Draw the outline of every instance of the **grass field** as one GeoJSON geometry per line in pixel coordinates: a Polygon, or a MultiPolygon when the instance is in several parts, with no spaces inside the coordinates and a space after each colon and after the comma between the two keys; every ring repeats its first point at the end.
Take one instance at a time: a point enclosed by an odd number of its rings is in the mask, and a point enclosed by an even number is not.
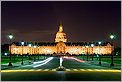
{"type": "MultiPolygon", "coordinates": [[[[101,61],[111,63],[111,56],[101,56],[101,61]]],[[[115,64],[121,64],[121,56],[114,56],[113,61],[115,64]]],[[[99,61],[99,57],[94,56],[93,59],[95,61],[99,61]]],[[[88,60],[92,60],[92,56],[88,56],[88,60]]],[[[78,58],[83,59],[83,56],[78,56],[78,58]]],[[[85,61],[87,58],[87,56],[84,56],[85,61]]]]}
{"type": "MultiPolygon", "coordinates": [[[[12,56],[11,60],[12,58],[12,63],[21,62],[22,60],[22,56],[12,56]]],[[[1,64],[5,64],[9,63],[9,59],[10,61],[9,56],[2,56],[1,59],[1,64]]],[[[23,61],[25,61],[34,60],[34,56],[32,56],[31,55],[30,60],[28,56],[23,56],[23,61]]],[[[39,59],[44,59],[44,56],[40,56],[39,59]]],[[[38,59],[37,55],[36,57],[35,55],[35,59],[38,59]]]]}
{"type": "MultiPolygon", "coordinates": [[[[12,63],[21,62],[22,61],[22,57],[20,56],[12,56],[12,63]]],[[[2,56],[1,59],[1,64],[5,64],[9,63],[9,56],[2,56]]],[[[111,56],[102,56],[101,59],[101,61],[110,63],[111,61],[111,56]]],[[[114,56],[114,63],[117,64],[121,64],[121,57],[119,56],[114,56]]],[[[38,56],[31,56],[30,57],[30,61],[31,59],[33,62],[34,58],[35,57],[35,59],[38,59],[38,56]]],[[[29,57],[27,56],[23,56],[23,60],[25,61],[25,60],[29,61],[29,57]]],[[[95,61],[99,61],[99,57],[94,56],[93,60],[95,61]]],[[[88,60],[92,60],[92,56],[88,56],[88,60]]],[[[43,59],[46,57],[44,56],[40,56],[39,59],[43,59]]],[[[78,58],[83,59],[83,56],[77,56],[78,58]]],[[[87,56],[84,56],[85,61],[87,58],[87,56]]]]}

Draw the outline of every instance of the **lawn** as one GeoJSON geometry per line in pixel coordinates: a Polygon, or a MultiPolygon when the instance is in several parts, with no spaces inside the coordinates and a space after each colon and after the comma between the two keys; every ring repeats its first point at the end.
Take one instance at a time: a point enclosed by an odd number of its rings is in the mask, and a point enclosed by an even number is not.
{"type": "MultiPolygon", "coordinates": [[[[101,61],[111,63],[111,56],[102,56],[101,59],[101,61]]],[[[121,56],[114,56],[113,61],[115,64],[121,64],[121,56]]],[[[93,60],[95,61],[99,61],[99,57],[94,56],[93,60]]],[[[88,56],[88,60],[92,60],[92,56],[88,56]]],[[[77,56],[78,58],[83,59],[83,56],[77,56]]],[[[87,58],[87,56],[84,56],[85,61],[87,58]]]]}
{"type": "MultiPolygon", "coordinates": [[[[11,60],[12,58],[12,63],[21,62],[22,60],[22,56],[12,56],[11,60]]],[[[1,59],[1,64],[8,64],[10,59],[9,56],[2,56],[1,59]]],[[[29,57],[27,56],[23,56],[23,61],[26,61],[24,60],[29,61],[29,57]]],[[[34,60],[34,56],[32,56],[31,55],[30,60],[34,60]]],[[[39,59],[44,59],[44,57],[42,56],[40,56],[39,59]]],[[[37,55],[36,57],[35,55],[35,59],[38,59],[37,55]]]]}
{"type": "MultiPolygon", "coordinates": [[[[21,62],[22,61],[22,57],[20,56],[12,56],[12,63],[21,62]]],[[[1,64],[5,64],[9,63],[9,56],[2,56],[1,59],[1,64]]],[[[104,62],[106,62],[110,63],[111,61],[111,56],[102,56],[101,60],[104,62]]],[[[114,56],[114,63],[117,64],[121,64],[121,57],[119,56],[114,56]]],[[[28,56],[23,56],[23,60],[25,61],[26,59],[28,62],[29,58],[28,56]]],[[[94,61],[99,61],[99,57],[94,56],[94,60],[93,58],[94,61]]],[[[39,59],[45,59],[45,56],[40,56],[39,59]]],[[[88,56],[88,60],[92,60],[92,56],[88,56]]],[[[79,59],[83,59],[83,56],[75,56],[78,57],[79,59]]],[[[34,56],[32,56],[31,55],[30,60],[34,60],[34,56]]],[[[87,58],[87,56],[84,56],[85,61],[87,58]]],[[[38,59],[38,56],[35,56],[36,59],[38,59]]]]}

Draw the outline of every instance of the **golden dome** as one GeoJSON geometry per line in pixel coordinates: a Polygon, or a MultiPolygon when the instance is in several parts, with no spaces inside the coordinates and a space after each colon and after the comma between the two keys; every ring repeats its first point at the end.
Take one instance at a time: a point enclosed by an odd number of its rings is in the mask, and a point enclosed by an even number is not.
{"type": "Polygon", "coordinates": [[[63,31],[63,27],[60,23],[59,30],[56,34],[55,42],[61,42],[59,41],[66,42],[67,42],[66,35],[63,31]]]}

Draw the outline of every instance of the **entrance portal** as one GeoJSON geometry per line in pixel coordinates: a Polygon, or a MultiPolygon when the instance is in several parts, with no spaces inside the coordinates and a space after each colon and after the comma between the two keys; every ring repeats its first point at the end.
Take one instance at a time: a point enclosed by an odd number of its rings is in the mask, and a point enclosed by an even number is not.
{"type": "Polygon", "coordinates": [[[57,53],[62,54],[64,54],[66,49],[66,46],[64,42],[59,42],[59,44],[58,42],[56,46],[57,50],[57,53]]]}

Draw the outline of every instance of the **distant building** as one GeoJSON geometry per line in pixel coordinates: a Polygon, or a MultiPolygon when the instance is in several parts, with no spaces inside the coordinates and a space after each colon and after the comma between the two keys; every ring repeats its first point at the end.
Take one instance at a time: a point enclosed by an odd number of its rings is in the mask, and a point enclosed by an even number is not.
{"type": "Polygon", "coordinates": [[[9,45],[9,49],[11,49],[11,52],[13,54],[22,54],[20,55],[25,54],[52,54],[56,53],[58,55],[62,54],[67,55],[67,53],[75,55],[84,54],[104,54],[102,55],[107,54],[111,54],[113,48],[112,48],[113,46],[108,42],[102,42],[99,46],[98,42],[67,42],[66,34],[65,34],[63,30],[63,26],[61,25],[59,26],[59,30],[56,34],[55,42],[46,42],[48,43],[44,42],[46,43],[42,42],[24,42],[26,43],[22,46],[20,42],[16,42],[12,43],[11,48],[10,47],[9,45]],[[32,44],[31,45],[31,46],[28,45],[32,44]]]}

